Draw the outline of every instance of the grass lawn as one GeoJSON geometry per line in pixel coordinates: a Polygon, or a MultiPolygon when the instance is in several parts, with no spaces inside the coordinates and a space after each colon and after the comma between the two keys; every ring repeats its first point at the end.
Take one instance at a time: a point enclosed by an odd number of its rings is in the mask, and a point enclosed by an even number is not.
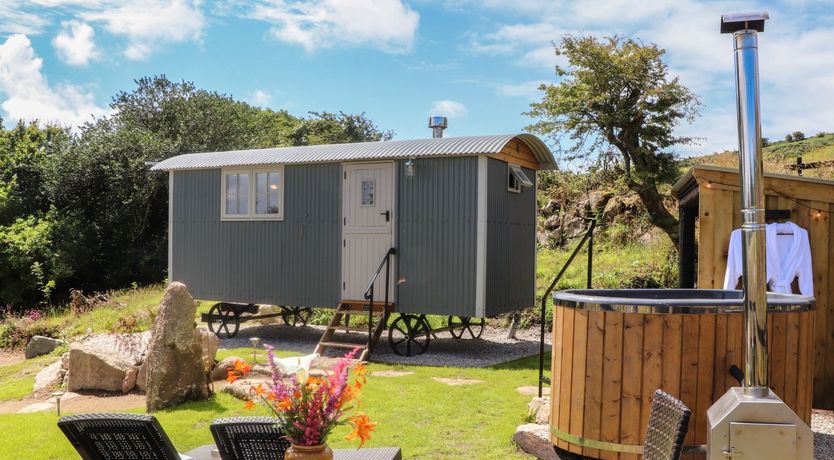
{"type": "MultiPolygon", "coordinates": [[[[515,387],[535,384],[537,376],[537,356],[489,368],[477,369],[371,364],[368,371],[398,370],[415,373],[404,377],[370,377],[362,395],[363,409],[379,426],[368,446],[400,446],[406,458],[441,459],[471,458],[486,459],[530,458],[517,452],[510,440],[516,426],[526,422],[526,407],[531,397],[518,394],[515,387]],[[435,381],[433,377],[461,378],[484,381],[473,385],[451,386],[435,381]]],[[[55,413],[5,414],[0,417],[0,459],[36,459],[73,458],[73,450],[56,426],[55,413]]],[[[218,394],[208,401],[188,403],[156,415],[178,449],[183,452],[212,441],[208,427],[213,417],[266,414],[266,409],[244,410],[242,402],[224,394],[218,394]]],[[[332,435],[329,444],[333,447],[355,447],[354,443],[343,440],[349,428],[340,426],[332,435]]],[[[233,355],[251,357],[251,348],[220,351],[219,357],[233,355]]],[[[17,364],[0,368],[0,376],[9,375],[17,364]]],[[[52,362],[50,357],[42,365],[52,362]]],[[[284,357],[290,353],[278,353],[284,357]]]]}
{"type": "Polygon", "coordinates": [[[19,399],[31,394],[36,374],[46,366],[56,361],[60,356],[60,354],[42,356],[17,363],[8,365],[0,366],[0,401],[19,399]]]}

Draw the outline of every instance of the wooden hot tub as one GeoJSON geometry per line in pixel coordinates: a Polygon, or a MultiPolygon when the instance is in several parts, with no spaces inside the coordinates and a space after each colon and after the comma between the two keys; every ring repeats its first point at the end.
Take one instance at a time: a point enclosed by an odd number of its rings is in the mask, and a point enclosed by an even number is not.
{"type": "MultiPolygon", "coordinates": [[[[642,446],[653,392],[659,388],[681,399],[692,411],[686,445],[706,445],[707,427],[706,410],[731,387],[740,385],[728,371],[732,364],[744,369],[744,351],[740,291],[682,289],[662,290],[636,290],[582,290],[562,291],[554,294],[554,330],[552,354],[551,439],[557,447],[593,458],[638,459],[639,455],[626,453],[642,446]]],[[[814,334],[812,298],[769,293],[768,304],[769,385],[806,423],[810,423],[814,368],[813,358],[814,334]]]]}

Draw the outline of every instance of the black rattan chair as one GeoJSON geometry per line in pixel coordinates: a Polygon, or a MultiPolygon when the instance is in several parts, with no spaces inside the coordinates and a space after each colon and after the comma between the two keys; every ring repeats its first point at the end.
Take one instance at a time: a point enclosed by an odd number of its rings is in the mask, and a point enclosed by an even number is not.
{"type": "Polygon", "coordinates": [[[146,459],[151,460],[179,460],[183,457],[178,453],[155,417],[147,415],[118,413],[93,413],[61,417],[58,422],[59,427],[73,446],[84,460],[146,459]]]}
{"type": "Polygon", "coordinates": [[[685,437],[688,430],[688,426],[691,413],[690,409],[679,400],[659,389],[654,393],[643,451],[643,460],[676,460],[680,458],[685,437]]]}
{"type": "Polygon", "coordinates": [[[223,460],[279,460],[284,458],[284,454],[291,444],[284,437],[284,433],[278,426],[276,419],[268,417],[234,417],[217,419],[212,422],[210,429],[220,455],[223,460]]]}

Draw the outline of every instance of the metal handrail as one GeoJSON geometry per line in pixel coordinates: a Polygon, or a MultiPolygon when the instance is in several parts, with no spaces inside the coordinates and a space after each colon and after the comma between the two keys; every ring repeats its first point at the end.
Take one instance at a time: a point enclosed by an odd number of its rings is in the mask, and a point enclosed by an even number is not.
{"type": "Polygon", "coordinates": [[[576,247],[549,286],[543,295],[541,300],[540,321],[540,342],[539,365],[538,396],[542,398],[542,383],[551,383],[550,379],[544,376],[545,333],[546,329],[545,324],[547,300],[558,282],[562,277],[587,240],[588,244],[587,273],[587,288],[591,289],[592,273],[593,251],[593,234],[596,224],[596,219],[590,218],[586,218],[590,223],[589,227],[576,247]]]}
{"type": "Polygon", "coordinates": [[[364,298],[369,301],[368,310],[368,341],[366,358],[369,358],[372,351],[373,343],[373,331],[374,327],[373,320],[373,316],[375,283],[384,267],[385,267],[385,291],[383,309],[383,317],[382,322],[386,321],[389,301],[390,271],[390,257],[396,254],[396,249],[392,246],[383,257],[370,282],[364,294],[364,298]]]}

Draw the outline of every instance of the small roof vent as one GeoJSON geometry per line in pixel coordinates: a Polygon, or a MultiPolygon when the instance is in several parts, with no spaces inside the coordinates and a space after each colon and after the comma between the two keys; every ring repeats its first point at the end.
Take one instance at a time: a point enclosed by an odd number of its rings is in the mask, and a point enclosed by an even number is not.
{"type": "Polygon", "coordinates": [[[448,127],[448,121],[447,117],[439,116],[430,116],[428,123],[428,127],[432,129],[433,138],[443,138],[443,131],[448,127]]]}

